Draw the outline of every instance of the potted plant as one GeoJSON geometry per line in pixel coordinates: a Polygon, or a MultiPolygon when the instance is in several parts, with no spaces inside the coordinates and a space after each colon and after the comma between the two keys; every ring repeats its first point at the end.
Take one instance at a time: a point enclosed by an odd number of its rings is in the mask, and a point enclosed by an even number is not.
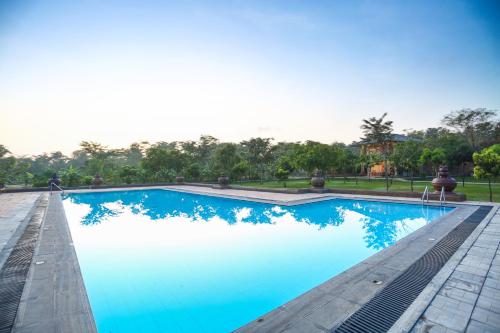
{"type": "Polygon", "coordinates": [[[103,179],[100,175],[99,173],[96,173],[92,181],[92,184],[95,186],[99,186],[103,184],[103,179]]]}
{"type": "Polygon", "coordinates": [[[221,187],[227,187],[229,184],[229,177],[223,174],[220,174],[222,175],[218,177],[218,182],[221,187]]]}
{"type": "Polygon", "coordinates": [[[320,171],[319,170],[314,173],[312,178],[311,179],[311,185],[315,188],[324,188],[325,183],[325,179],[320,171]]]}

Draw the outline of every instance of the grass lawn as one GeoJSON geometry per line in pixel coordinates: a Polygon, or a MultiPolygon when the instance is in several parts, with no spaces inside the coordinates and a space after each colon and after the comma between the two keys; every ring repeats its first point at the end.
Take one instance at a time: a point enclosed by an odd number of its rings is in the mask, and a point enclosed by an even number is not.
{"type": "MultiPolygon", "coordinates": [[[[377,190],[386,190],[385,179],[373,179],[369,182],[365,179],[359,179],[357,185],[353,178],[345,181],[341,178],[328,181],[325,186],[329,188],[350,189],[377,190]]],[[[480,183],[466,182],[464,188],[460,181],[454,192],[465,193],[468,200],[489,201],[489,192],[487,184],[480,183]]],[[[284,188],[283,182],[275,181],[269,181],[261,183],[257,182],[234,183],[237,185],[266,188],[284,188]]],[[[410,191],[410,182],[403,180],[394,180],[388,191],[410,191]]],[[[288,188],[307,188],[311,186],[307,180],[290,180],[286,182],[288,188]]],[[[426,186],[432,187],[430,181],[419,181],[414,183],[414,191],[422,193],[426,186]]],[[[493,202],[500,202],[500,183],[492,183],[493,197],[493,202]]]]}

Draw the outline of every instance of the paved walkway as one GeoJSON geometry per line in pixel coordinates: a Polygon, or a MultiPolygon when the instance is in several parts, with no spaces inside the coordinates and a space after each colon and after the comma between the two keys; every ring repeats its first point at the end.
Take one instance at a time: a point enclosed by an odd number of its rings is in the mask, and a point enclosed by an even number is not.
{"type": "Polygon", "coordinates": [[[36,200],[40,197],[41,193],[35,193],[6,193],[0,194],[0,254],[17,229],[20,224],[25,218],[33,207],[36,200]]]}
{"type": "Polygon", "coordinates": [[[440,290],[415,326],[412,332],[492,332],[500,332],[500,209],[481,233],[440,290]]]}

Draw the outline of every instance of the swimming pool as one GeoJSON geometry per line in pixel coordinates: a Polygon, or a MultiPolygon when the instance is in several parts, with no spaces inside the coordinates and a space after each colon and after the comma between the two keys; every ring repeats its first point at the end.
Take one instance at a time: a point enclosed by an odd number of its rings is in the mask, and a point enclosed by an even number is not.
{"type": "Polygon", "coordinates": [[[336,199],[292,206],[284,206],[165,190],[136,190],[127,191],[69,194],[64,197],[63,202],[74,244],[97,327],[100,332],[229,332],[301,294],[365,259],[428,223],[449,212],[452,208],[358,200],[336,199]]]}

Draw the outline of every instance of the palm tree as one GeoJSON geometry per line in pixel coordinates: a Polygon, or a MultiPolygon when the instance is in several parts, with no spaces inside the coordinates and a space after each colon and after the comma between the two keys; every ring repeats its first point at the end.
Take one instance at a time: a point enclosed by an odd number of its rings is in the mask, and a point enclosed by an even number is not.
{"type": "Polygon", "coordinates": [[[380,118],[372,117],[368,119],[363,119],[363,124],[360,126],[364,134],[364,138],[362,138],[362,142],[366,144],[375,144],[381,147],[381,153],[384,163],[384,173],[386,181],[386,190],[388,191],[389,188],[388,171],[387,163],[389,154],[389,143],[392,139],[393,122],[388,120],[384,120],[388,113],[384,113],[380,118]]]}

